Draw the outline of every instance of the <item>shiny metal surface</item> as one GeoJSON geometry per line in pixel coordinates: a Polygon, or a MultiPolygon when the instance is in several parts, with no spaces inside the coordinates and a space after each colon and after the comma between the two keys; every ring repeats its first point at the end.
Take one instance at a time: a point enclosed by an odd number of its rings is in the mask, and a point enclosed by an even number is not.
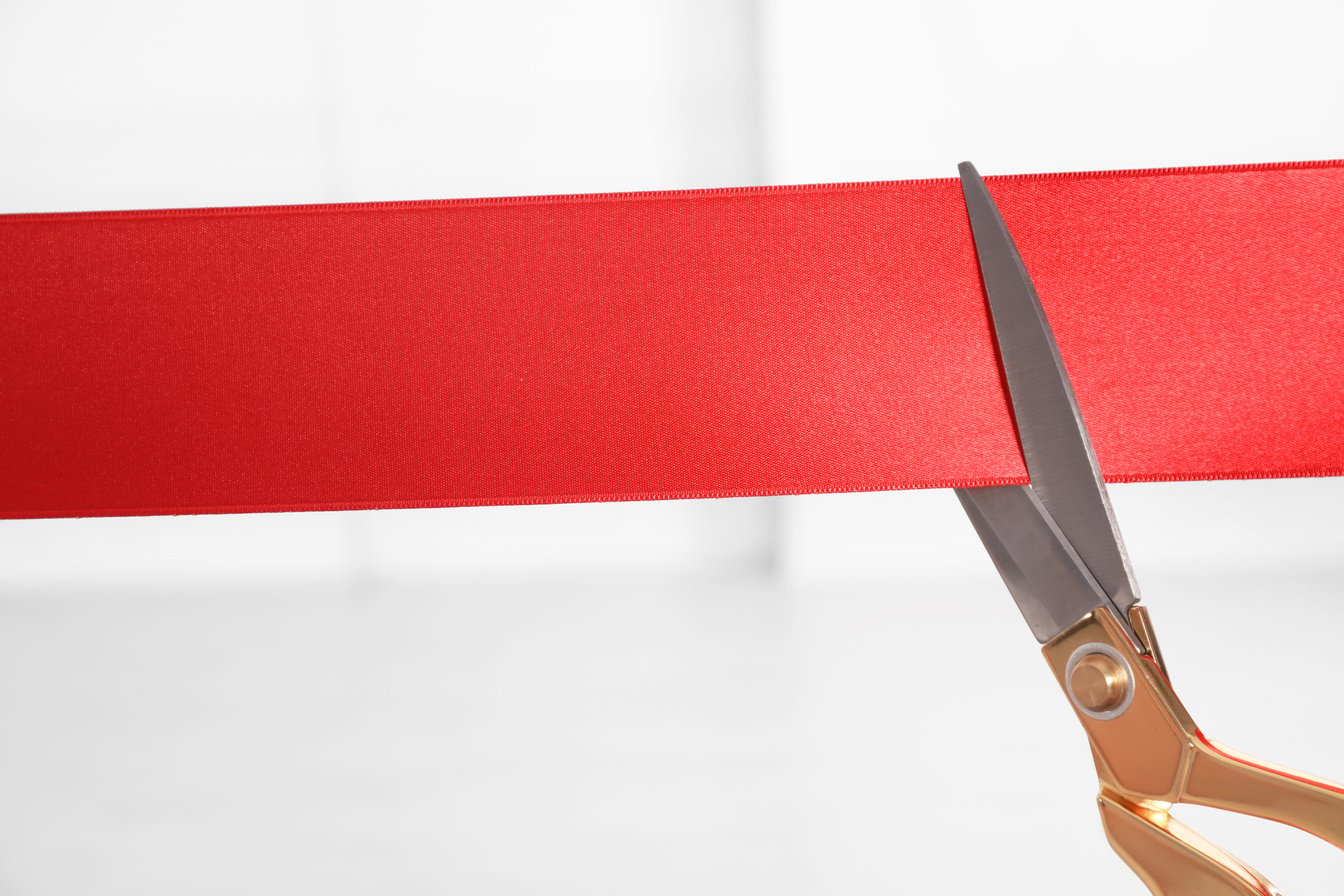
{"type": "Polygon", "coordinates": [[[972,165],[962,163],[961,178],[998,345],[1031,484],[1026,486],[957,490],[958,497],[1030,627],[1045,644],[1043,652],[1088,735],[1101,789],[1099,804],[1109,843],[1155,896],[1276,896],[1280,891],[1256,871],[1170,818],[1173,804],[1188,803],[1279,821],[1344,849],[1344,787],[1236,754],[1205,739],[1174,692],[1158,654],[1151,621],[1142,607],[1094,453],[1057,346],[1033,286],[1004,221],[972,165]]]}
{"type": "Polygon", "coordinates": [[[1099,606],[1110,606],[1109,599],[1073,549],[1030,485],[955,490],[976,531],[1033,633],[1040,643],[1048,642],[1099,606]]]}
{"type": "Polygon", "coordinates": [[[1156,896],[1277,896],[1278,890],[1249,866],[1177,822],[1169,813],[1175,804],[1197,805],[1274,821],[1314,835],[1344,850],[1344,786],[1239,754],[1206,738],[1155,663],[1143,655],[1112,613],[1099,609],[1043,648],[1043,654],[1071,702],[1088,737],[1097,767],[1103,825],[1113,848],[1156,896]],[[1097,712],[1089,708],[1071,680],[1081,657],[1101,652],[1123,665],[1128,673],[1126,704],[1117,711],[1097,712]]]}
{"type": "MultiPolygon", "coordinates": [[[[997,341],[1032,490],[1062,535],[1062,545],[1081,561],[1121,620],[1127,620],[1129,608],[1139,600],[1139,594],[1086,428],[1045,313],[1014,242],[982,179],[970,163],[961,163],[959,171],[997,341]]],[[[1079,601],[1092,597],[1069,586],[1025,589],[1008,584],[1039,640],[1047,640],[1063,629],[1047,633],[1032,620],[1076,621],[1079,601]]],[[[996,533],[993,540],[1000,545],[1021,537],[1010,532],[1018,523],[1012,515],[999,517],[992,508],[1005,504],[997,498],[982,501],[972,495],[969,500],[981,506],[981,519],[976,525],[992,555],[996,549],[985,536],[986,528],[996,533]]],[[[1010,577],[997,556],[995,561],[1007,582],[1010,577]]]]}
{"type": "Polygon", "coordinates": [[[1063,679],[1066,692],[1078,711],[1094,719],[1105,721],[1121,717],[1132,702],[1135,691],[1134,673],[1121,653],[1109,645],[1101,643],[1083,644],[1075,650],[1066,663],[1063,679]]]}

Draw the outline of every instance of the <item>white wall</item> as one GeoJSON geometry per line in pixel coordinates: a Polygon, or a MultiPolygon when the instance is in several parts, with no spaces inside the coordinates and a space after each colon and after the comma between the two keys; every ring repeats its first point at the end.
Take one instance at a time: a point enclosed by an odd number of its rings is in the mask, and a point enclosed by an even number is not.
{"type": "MultiPolygon", "coordinates": [[[[0,523],[0,892],[20,894],[235,892],[677,892],[866,893],[920,890],[1135,893],[1140,887],[1107,851],[1095,822],[1086,749],[950,493],[913,493],[551,507],[0,523]]],[[[966,156],[988,173],[1334,157],[1344,143],[1338,42],[1344,10],[1329,2],[1079,5],[641,2],[637,3],[183,3],[2,0],[0,21],[0,211],[338,201],[945,176],[966,156]]],[[[1342,779],[1343,726],[1332,666],[1344,617],[1341,480],[1120,486],[1112,494],[1178,682],[1213,737],[1342,779]]],[[[1344,858],[1304,836],[1196,816],[1200,828],[1244,852],[1288,890],[1331,892],[1344,878],[1344,858]]]]}

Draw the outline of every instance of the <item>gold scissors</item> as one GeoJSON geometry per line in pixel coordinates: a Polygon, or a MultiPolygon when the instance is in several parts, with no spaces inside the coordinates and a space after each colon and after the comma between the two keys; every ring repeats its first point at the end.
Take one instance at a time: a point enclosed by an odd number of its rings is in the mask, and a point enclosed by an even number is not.
{"type": "Polygon", "coordinates": [[[1156,896],[1273,896],[1280,892],[1259,873],[1194,833],[1169,814],[1175,803],[1196,804],[1264,818],[1305,830],[1344,850],[1344,787],[1240,755],[1205,738],[1171,687],[1147,610],[1143,606],[1084,422],[1039,298],[1004,221],[974,166],[960,165],[961,183],[1030,485],[957,490],[958,497],[1033,633],[1090,741],[1100,783],[1099,805],[1105,834],[1114,849],[1156,896]]]}

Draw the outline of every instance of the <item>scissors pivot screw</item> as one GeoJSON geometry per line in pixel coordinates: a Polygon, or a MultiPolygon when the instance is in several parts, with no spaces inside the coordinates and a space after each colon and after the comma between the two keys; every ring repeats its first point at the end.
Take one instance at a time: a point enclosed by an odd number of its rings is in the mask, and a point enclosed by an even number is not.
{"type": "Polygon", "coordinates": [[[1134,695],[1133,675],[1126,660],[1108,644],[1092,643],[1079,647],[1070,658],[1066,666],[1066,677],[1068,693],[1081,712],[1102,721],[1117,718],[1126,711],[1134,695]]]}

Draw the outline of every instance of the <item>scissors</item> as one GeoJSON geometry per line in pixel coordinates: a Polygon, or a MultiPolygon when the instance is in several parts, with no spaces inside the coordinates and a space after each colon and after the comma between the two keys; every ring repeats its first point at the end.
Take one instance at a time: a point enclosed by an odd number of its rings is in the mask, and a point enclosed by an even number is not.
{"type": "Polygon", "coordinates": [[[1273,820],[1304,830],[1344,850],[1344,787],[1240,755],[1204,737],[1172,688],[1147,609],[1139,604],[1139,592],[1083,418],[1039,298],[1005,223],[976,168],[964,162],[958,171],[1030,485],[956,489],[962,505],[1034,635],[1089,740],[1098,773],[1100,818],[1111,846],[1156,896],[1278,896],[1279,891],[1259,873],[1194,833],[1170,815],[1175,803],[1195,804],[1273,820]]]}

